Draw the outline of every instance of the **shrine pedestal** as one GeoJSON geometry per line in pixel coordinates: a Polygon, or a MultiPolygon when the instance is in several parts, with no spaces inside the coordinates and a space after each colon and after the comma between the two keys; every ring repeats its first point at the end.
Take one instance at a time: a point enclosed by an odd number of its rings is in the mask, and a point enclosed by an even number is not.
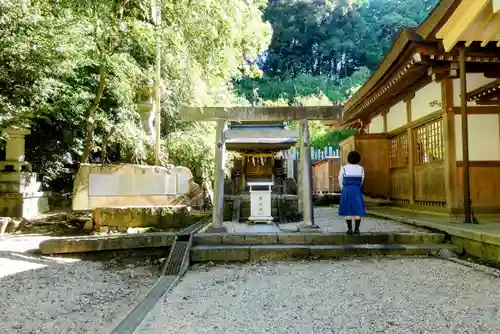
{"type": "Polygon", "coordinates": [[[271,188],[273,184],[272,182],[247,182],[250,187],[250,193],[251,213],[248,219],[250,222],[259,223],[266,223],[270,224],[274,221],[271,212],[271,188]]]}

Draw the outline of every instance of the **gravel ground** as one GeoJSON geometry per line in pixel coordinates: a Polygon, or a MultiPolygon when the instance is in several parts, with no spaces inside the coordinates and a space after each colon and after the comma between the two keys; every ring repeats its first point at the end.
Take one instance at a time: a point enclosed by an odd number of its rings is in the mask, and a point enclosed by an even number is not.
{"type": "MultiPolygon", "coordinates": [[[[345,232],[347,228],[344,218],[338,216],[338,207],[334,206],[335,207],[315,207],[314,212],[316,224],[320,226],[322,231],[327,233],[336,232],[345,232]]],[[[421,232],[426,230],[411,226],[383,219],[369,217],[365,217],[362,221],[360,228],[360,232],[421,232]]],[[[302,223],[289,223],[280,225],[280,229],[283,231],[292,231],[297,229],[302,223]]]]}
{"type": "Polygon", "coordinates": [[[162,304],[157,306],[142,333],[281,333],[285,334],[298,333],[498,333],[500,326],[499,310],[500,306],[500,277],[443,259],[425,258],[372,258],[340,261],[302,262],[270,262],[258,264],[232,265],[211,267],[199,266],[189,271],[179,284],[162,304]]]}
{"type": "Polygon", "coordinates": [[[1,305],[0,320],[0,333],[109,333],[110,327],[118,321],[145,295],[156,279],[154,271],[157,267],[150,264],[147,259],[139,259],[137,263],[124,263],[118,260],[98,261],[42,258],[28,253],[9,252],[0,250],[0,301],[1,305]]]}

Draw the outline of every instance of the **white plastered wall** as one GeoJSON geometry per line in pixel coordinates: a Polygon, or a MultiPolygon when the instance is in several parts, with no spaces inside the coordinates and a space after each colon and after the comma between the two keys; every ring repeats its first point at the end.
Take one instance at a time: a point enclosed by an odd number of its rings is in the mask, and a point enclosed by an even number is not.
{"type": "MultiPolygon", "coordinates": [[[[499,116],[498,114],[480,114],[478,115],[468,115],[468,129],[469,151],[469,161],[500,161],[500,139],[499,116]]],[[[462,131],[461,115],[455,115],[456,158],[458,162],[463,160],[462,131]]]]}
{"type": "Polygon", "coordinates": [[[369,126],[368,132],[371,134],[385,133],[384,132],[384,119],[383,115],[379,114],[371,119],[369,126]]]}
{"type": "Polygon", "coordinates": [[[411,100],[411,111],[412,121],[416,121],[434,112],[438,111],[442,108],[442,104],[441,83],[432,82],[427,85],[416,92],[414,97],[411,100]]]}
{"type": "Polygon", "coordinates": [[[387,115],[387,131],[389,132],[396,129],[401,127],[407,124],[407,108],[406,103],[405,101],[401,101],[389,109],[389,111],[387,115]]]}

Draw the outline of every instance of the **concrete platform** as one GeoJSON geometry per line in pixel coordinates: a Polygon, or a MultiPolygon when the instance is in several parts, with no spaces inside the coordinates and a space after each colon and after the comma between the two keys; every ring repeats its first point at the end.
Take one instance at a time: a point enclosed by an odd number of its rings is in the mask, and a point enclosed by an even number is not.
{"type": "Polygon", "coordinates": [[[160,232],[158,233],[128,234],[122,234],[98,236],[57,237],[42,241],[39,246],[39,250],[43,254],[77,253],[109,250],[128,249],[142,248],[163,247],[171,246],[175,238],[175,233],[160,232]]]}
{"type": "Polygon", "coordinates": [[[490,218],[486,217],[479,217],[481,224],[471,224],[457,223],[458,219],[451,221],[449,216],[421,212],[390,207],[375,207],[368,209],[368,213],[375,216],[419,227],[425,228],[442,233],[448,236],[453,244],[461,248],[468,254],[484,261],[496,264],[500,264],[500,223],[496,216],[490,218]]]}
{"type": "Polygon", "coordinates": [[[201,245],[193,247],[191,251],[191,262],[205,262],[209,261],[218,262],[234,262],[275,260],[298,259],[304,259],[309,258],[318,259],[363,256],[398,255],[412,256],[417,255],[438,255],[440,251],[444,249],[455,251],[457,247],[447,244],[356,244],[352,245],[201,245]]]}

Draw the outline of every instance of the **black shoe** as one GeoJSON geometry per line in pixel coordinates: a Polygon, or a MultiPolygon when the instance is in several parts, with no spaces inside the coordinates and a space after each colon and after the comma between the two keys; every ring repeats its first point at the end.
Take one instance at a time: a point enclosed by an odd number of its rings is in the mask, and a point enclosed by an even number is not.
{"type": "Polygon", "coordinates": [[[352,225],[352,221],[350,220],[346,220],[346,223],[348,228],[347,233],[348,235],[352,235],[353,234],[352,225]]]}
{"type": "Polygon", "coordinates": [[[360,230],[359,229],[361,221],[360,218],[359,220],[355,220],[355,225],[354,234],[360,234],[360,230]]]}

